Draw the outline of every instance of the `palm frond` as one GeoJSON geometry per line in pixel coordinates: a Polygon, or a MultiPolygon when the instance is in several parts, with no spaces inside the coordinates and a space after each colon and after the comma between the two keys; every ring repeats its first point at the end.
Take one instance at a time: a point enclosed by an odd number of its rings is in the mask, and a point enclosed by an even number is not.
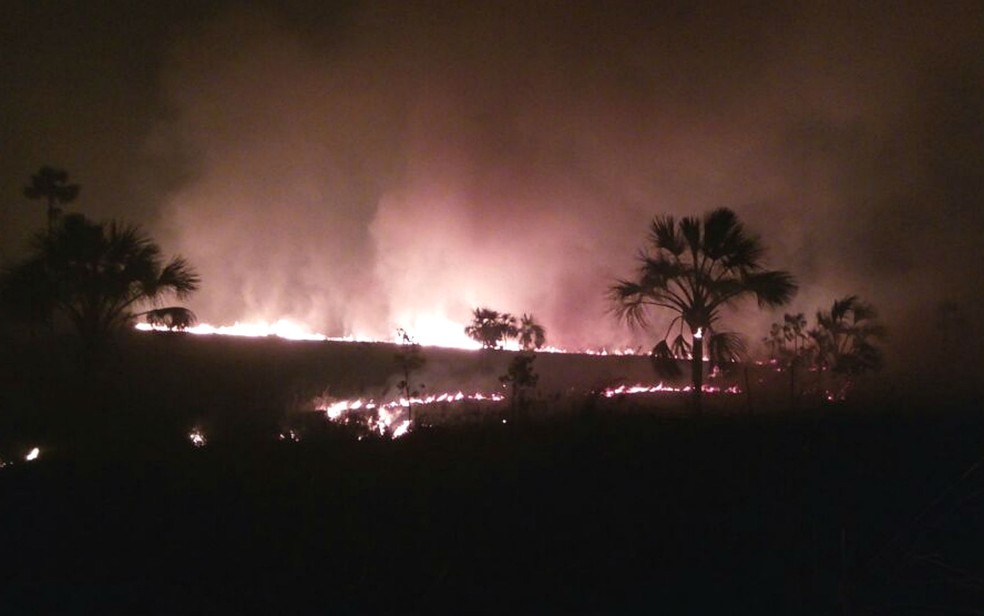
{"type": "Polygon", "coordinates": [[[197,322],[197,317],[191,310],[184,307],[173,306],[154,309],[147,311],[143,314],[147,323],[154,326],[165,327],[170,330],[183,330],[193,325],[197,322]]]}
{"type": "Polygon", "coordinates": [[[651,225],[649,238],[651,243],[659,250],[663,250],[675,256],[681,255],[685,247],[684,242],[676,227],[676,222],[673,216],[667,215],[668,216],[657,217],[652,221],[651,225]]]}
{"type": "Polygon", "coordinates": [[[858,295],[851,295],[834,301],[830,312],[830,316],[833,321],[842,321],[854,308],[858,301],[858,295]]]}
{"type": "Polygon", "coordinates": [[[672,351],[665,340],[656,344],[653,348],[650,355],[651,361],[655,371],[660,375],[667,378],[678,378],[682,375],[682,371],[672,351]]]}
{"type": "Polygon", "coordinates": [[[179,298],[185,298],[190,294],[198,290],[201,282],[201,278],[196,271],[184,257],[175,257],[162,269],[158,281],[158,285],[173,293],[179,298]]]}
{"type": "Polygon", "coordinates": [[[690,357],[692,350],[692,345],[682,334],[678,334],[673,340],[670,349],[673,357],[677,359],[684,359],[690,357]]]}
{"type": "Polygon", "coordinates": [[[746,273],[741,279],[747,291],[755,296],[760,307],[775,307],[783,305],[789,302],[798,290],[798,286],[792,275],[783,271],[772,270],[746,273]]]}
{"type": "Polygon", "coordinates": [[[704,234],[703,247],[708,256],[712,259],[718,260],[729,251],[729,244],[733,242],[735,236],[741,236],[743,229],[734,212],[726,208],[718,208],[705,215],[703,221],[704,234]]]}
{"type": "Polygon", "coordinates": [[[713,364],[719,366],[729,363],[733,363],[742,361],[746,354],[747,348],[744,338],[739,334],[735,332],[716,332],[710,336],[708,343],[708,353],[713,364]]]}
{"type": "Polygon", "coordinates": [[[695,217],[684,217],[679,224],[680,232],[686,242],[688,249],[694,253],[698,253],[702,251],[701,238],[701,221],[695,217]]]}

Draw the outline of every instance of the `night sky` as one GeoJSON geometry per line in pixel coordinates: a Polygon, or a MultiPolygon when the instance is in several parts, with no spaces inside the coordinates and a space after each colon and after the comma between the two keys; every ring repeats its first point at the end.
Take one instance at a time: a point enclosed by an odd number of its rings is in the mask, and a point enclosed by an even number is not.
{"type": "Polygon", "coordinates": [[[4,2],[0,36],[0,180],[3,259],[21,254],[29,231],[44,226],[44,208],[21,195],[29,176],[45,163],[65,168],[84,189],[72,208],[99,219],[120,218],[143,224],[169,253],[186,255],[204,276],[203,288],[188,304],[206,322],[292,317],[332,336],[351,333],[389,337],[398,325],[423,332],[433,319],[465,323],[476,305],[539,316],[552,343],[575,347],[641,342],[606,313],[605,290],[615,277],[628,275],[653,214],[688,215],[731,206],[769,248],[768,265],[792,271],[802,288],[793,305],[773,313],[743,312],[729,323],[756,343],[783,311],[811,313],[852,292],[875,303],[890,326],[895,363],[932,341],[934,311],[941,300],[955,301],[968,318],[967,356],[980,358],[984,251],[984,8],[982,2],[820,2],[724,3],[506,2],[87,2],[13,1],[4,2]]]}

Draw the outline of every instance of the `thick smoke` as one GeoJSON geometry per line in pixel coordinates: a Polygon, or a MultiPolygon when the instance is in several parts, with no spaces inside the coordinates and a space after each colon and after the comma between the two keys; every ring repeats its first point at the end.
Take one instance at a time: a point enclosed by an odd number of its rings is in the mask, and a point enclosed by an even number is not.
{"type": "MultiPolygon", "coordinates": [[[[896,6],[779,3],[761,10],[684,8],[688,3],[662,3],[644,10],[599,3],[596,10],[573,10],[567,3],[384,3],[351,6],[328,23],[303,19],[307,13],[260,9],[223,11],[184,31],[167,55],[162,80],[170,118],[159,125],[149,145],[161,159],[185,161],[189,180],[169,196],[158,226],[167,246],[185,254],[200,268],[206,284],[193,306],[207,322],[293,318],[331,335],[358,334],[389,338],[397,326],[425,335],[445,322],[464,323],[475,306],[537,314],[554,344],[571,347],[642,343],[648,339],[613,322],[603,293],[615,277],[629,275],[648,222],[654,214],[686,215],[731,206],[768,246],[770,265],[794,272],[803,290],[788,311],[812,312],[851,292],[875,302],[895,332],[896,356],[920,346],[907,333],[945,298],[975,312],[981,265],[984,180],[984,23],[979,5],[925,5],[907,12],[896,6]]],[[[730,323],[757,341],[778,314],[747,311],[730,323]]]]}

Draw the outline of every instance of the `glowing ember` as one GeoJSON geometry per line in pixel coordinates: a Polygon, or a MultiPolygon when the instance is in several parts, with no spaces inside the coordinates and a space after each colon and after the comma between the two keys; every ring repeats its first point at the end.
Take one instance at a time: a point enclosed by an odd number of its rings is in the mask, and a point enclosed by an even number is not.
{"type": "MultiPolygon", "coordinates": [[[[660,393],[664,392],[685,393],[689,392],[694,389],[690,386],[668,386],[661,383],[651,386],[638,384],[631,386],[622,385],[617,387],[605,389],[601,393],[604,397],[609,398],[622,395],[643,394],[660,393]]],[[[725,388],[709,385],[703,385],[701,390],[705,393],[717,393],[736,394],[740,393],[740,389],[735,385],[725,388]]]]}
{"type": "Polygon", "coordinates": [[[203,432],[196,428],[189,432],[188,437],[192,444],[197,448],[203,447],[207,444],[207,440],[203,432]]]}
{"type": "Polygon", "coordinates": [[[280,433],[278,438],[282,441],[299,442],[301,439],[299,434],[292,429],[289,429],[285,431],[280,433]]]}
{"type": "Polygon", "coordinates": [[[25,461],[33,461],[38,459],[40,454],[40,450],[38,447],[34,447],[25,457],[25,461]]]}

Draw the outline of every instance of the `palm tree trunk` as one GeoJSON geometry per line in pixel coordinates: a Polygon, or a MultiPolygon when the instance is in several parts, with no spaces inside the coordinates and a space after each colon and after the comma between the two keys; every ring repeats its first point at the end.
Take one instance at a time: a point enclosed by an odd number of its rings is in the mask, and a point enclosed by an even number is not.
{"type": "Polygon", "coordinates": [[[702,409],[703,362],[703,341],[702,336],[694,335],[692,349],[692,385],[693,389],[692,393],[695,410],[699,413],[702,409]]]}
{"type": "Polygon", "coordinates": [[[752,414],[753,410],[752,397],[750,384],[749,371],[747,360],[743,367],[745,386],[746,401],[747,413],[752,414]]]}
{"type": "Polygon", "coordinates": [[[789,363],[790,381],[790,388],[789,392],[790,400],[790,408],[795,410],[796,406],[796,387],[795,382],[796,365],[795,356],[789,363]]]}

